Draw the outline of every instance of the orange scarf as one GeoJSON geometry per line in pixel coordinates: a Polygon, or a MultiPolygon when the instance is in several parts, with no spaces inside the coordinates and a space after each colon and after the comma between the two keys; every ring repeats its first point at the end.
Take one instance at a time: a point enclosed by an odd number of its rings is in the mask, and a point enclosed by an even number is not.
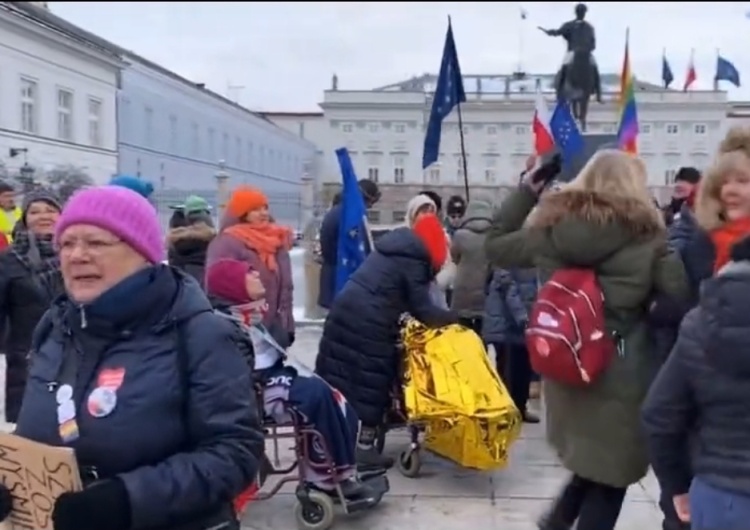
{"type": "Polygon", "coordinates": [[[750,234],[750,217],[746,217],[725,223],[722,227],[712,231],[710,235],[715,249],[715,253],[714,272],[716,272],[727,263],[730,261],[731,248],[737,242],[750,234]]]}
{"type": "Polygon", "coordinates": [[[261,260],[270,271],[277,271],[276,255],[279,249],[290,250],[292,243],[292,233],[290,229],[286,227],[270,223],[259,225],[244,223],[240,223],[225,229],[225,232],[240,241],[258,254],[261,260]]]}

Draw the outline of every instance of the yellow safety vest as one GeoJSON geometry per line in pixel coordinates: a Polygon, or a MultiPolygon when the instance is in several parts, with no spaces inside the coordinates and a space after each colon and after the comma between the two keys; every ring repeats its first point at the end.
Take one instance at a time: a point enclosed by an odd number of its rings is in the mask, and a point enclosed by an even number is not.
{"type": "Polygon", "coordinates": [[[0,208],[0,230],[6,237],[10,244],[12,241],[12,232],[15,225],[22,215],[22,211],[20,207],[16,207],[12,212],[8,212],[0,208]]]}

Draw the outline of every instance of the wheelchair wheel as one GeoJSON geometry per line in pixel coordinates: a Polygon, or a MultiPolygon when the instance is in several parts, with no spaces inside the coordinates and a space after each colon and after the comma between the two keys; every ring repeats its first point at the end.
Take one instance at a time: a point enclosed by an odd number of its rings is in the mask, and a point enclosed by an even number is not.
{"type": "Polygon", "coordinates": [[[396,462],[397,467],[399,471],[404,477],[411,478],[415,478],[419,476],[422,464],[420,450],[410,448],[403,451],[399,456],[396,462]]]}
{"type": "Polygon", "coordinates": [[[330,496],[322,492],[312,490],[308,492],[306,501],[298,501],[295,507],[295,519],[300,530],[329,530],[334,523],[335,519],[335,510],[333,501],[330,496]]]}

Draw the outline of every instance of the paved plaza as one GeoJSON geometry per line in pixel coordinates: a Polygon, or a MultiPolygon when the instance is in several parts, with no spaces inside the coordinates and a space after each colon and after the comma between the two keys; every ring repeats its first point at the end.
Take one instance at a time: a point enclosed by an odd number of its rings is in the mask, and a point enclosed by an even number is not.
{"type": "MultiPolygon", "coordinates": [[[[566,473],[559,465],[544,441],[543,425],[527,425],[513,450],[510,465],[506,469],[494,472],[479,472],[462,469],[444,460],[425,453],[422,477],[415,479],[404,478],[395,469],[389,472],[391,491],[380,506],[370,512],[338,518],[335,528],[355,530],[454,530],[459,527],[486,530],[536,530],[535,520],[545,509],[566,477],[566,473]]],[[[650,474],[642,483],[631,487],[617,530],[644,530],[660,528],[661,520],[657,503],[659,490],[654,477],[650,474]]],[[[293,486],[289,486],[273,499],[250,506],[243,522],[244,528],[256,530],[295,530],[293,486]]],[[[291,354],[309,366],[313,366],[320,330],[316,326],[299,329],[291,354]]],[[[394,432],[389,435],[385,451],[395,458],[408,442],[406,433],[394,432]]],[[[281,451],[282,463],[290,458],[287,444],[281,451]]]]}

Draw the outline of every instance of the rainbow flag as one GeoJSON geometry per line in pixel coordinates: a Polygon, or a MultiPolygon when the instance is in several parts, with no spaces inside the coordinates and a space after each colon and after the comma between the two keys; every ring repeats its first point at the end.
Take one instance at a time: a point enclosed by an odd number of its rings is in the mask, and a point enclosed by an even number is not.
{"type": "Polygon", "coordinates": [[[621,76],[619,104],[620,117],[618,133],[618,145],[623,150],[634,154],[637,153],[637,138],[639,130],[637,107],[635,98],[632,74],[630,66],[629,51],[629,28],[626,32],[626,44],[621,76]]]}

